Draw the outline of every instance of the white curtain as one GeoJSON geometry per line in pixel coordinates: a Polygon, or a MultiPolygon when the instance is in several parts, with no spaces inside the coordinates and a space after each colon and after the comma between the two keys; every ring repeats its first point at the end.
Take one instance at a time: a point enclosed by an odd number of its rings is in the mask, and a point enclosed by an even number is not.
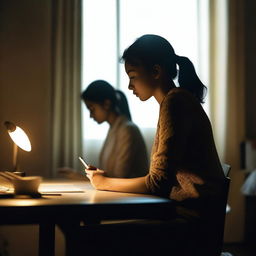
{"type": "Polygon", "coordinates": [[[76,168],[79,166],[78,156],[81,155],[82,150],[81,121],[81,102],[80,98],[81,88],[81,6],[81,0],[56,0],[52,2],[52,36],[53,40],[52,65],[52,147],[52,176],[56,176],[57,168],[65,166],[76,168]]]}

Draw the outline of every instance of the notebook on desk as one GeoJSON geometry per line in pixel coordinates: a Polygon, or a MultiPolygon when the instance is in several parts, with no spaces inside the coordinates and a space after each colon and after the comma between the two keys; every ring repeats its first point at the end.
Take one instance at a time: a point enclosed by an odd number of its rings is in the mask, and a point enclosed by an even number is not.
{"type": "Polygon", "coordinates": [[[76,186],[73,184],[63,184],[45,183],[41,183],[39,187],[39,192],[44,194],[49,193],[84,193],[85,191],[77,186],[76,186]]]}
{"type": "MultiPolygon", "coordinates": [[[[45,182],[40,184],[39,189],[38,188],[39,193],[47,194],[48,193],[81,193],[86,192],[78,186],[74,184],[67,183],[51,182],[45,182]]],[[[0,194],[13,194],[14,191],[12,179],[4,172],[0,172],[0,194]]]]}

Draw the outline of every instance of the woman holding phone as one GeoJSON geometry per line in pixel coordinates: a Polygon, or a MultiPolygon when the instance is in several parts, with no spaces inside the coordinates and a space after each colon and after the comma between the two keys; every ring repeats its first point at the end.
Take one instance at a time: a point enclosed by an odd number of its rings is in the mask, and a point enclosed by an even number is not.
{"type": "MultiPolygon", "coordinates": [[[[124,178],[130,178],[144,176],[148,171],[148,160],[146,146],[144,140],[140,131],[136,124],[132,122],[129,108],[127,100],[123,92],[119,90],[114,89],[114,87],[104,80],[96,80],[89,84],[87,88],[82,92],[81,97],[89,111],[90,117],[99,124],[106,122],[109,124],[109,130],[100,153],[99,160],[99,168],[105,170],[105,174],[107,177],[124,178]]],[[[71,177],[78,179],[85,176],[67,168],[63,168],[59,171],[67,177],[71,177]]]]}
{"type": "Polygon", "coordinates": [[[206,88],[202,83],[196,74],[193,64],[188,58],[176,55],[170,43],[165,39],[156,35],[144,35],[136,40],[129,48],[125,50],[122,58],[125,63],[125,69],[130,81],[128,87],[142,102],[153,96],[159,104],[160,109],[157,130],[151,156],[150,167],[149,173],[143,177],[131,179],[117,179],[109,178],[101,171],[95,171],[85,170],[93,186],[97,189],[104,190],[108,189],[115,191],[141,193],[150,193],[170,198],[178,201],[182,201],[189,198],[199,198],[217,194],[219,190],[220,184],[224,179],[224,176],[219,158],[216,150],[210,122],[201,105],[205,95],[206,88]],[[177,75],[177,64],[179,67],[178,78],[179,86],[177,88],[173,81],[177,75]]]}
{"type": "MultiPolygon", "coordinates": [[[[170,216],[171,221],[157,222],[154,230],[162,230],[158,234],[164,233],[161,238],[157,237],[155,245],[151,238],[155,231],[140,233],[142,230],[146,230],[147,224],[141,230],[142,224],[126,226],[132,233],[137,235],[133,238],[134,244],[139,239],[145,239],[147,251],[144,255],[166,255],[164,248],[172,248],[169,255],[213,255],[211,251],[203,254],[201,249],[204,245],[202,238],[203,234],[197,233],[199,224],[203,226],[204,220],[210,221],[209,216],[213,217],[208,207],[213,202],[218,203],[218,198],[222,197],[222,190],[225,178],[215,145],[211,124],[204,110],[201,105],[204,101],[206,88],[200,80],[191,61],[186,57],[178,56],[169,42],[161,36],[149,34],[140,37],[130,46],[124,52],[122,57],[129,80],[128,88],[142,101],[146,101],[153,96],[159,104],[159,116],[157,129],[151,155],[149,173],[142,177],[128,179],[107,177],[104,170],[96,170],[84,169],[94,188],[98,190],[105,190],[151,194],[172,199],[176,208],[175,216],[170,216]],[[194,251],[189,251],[192,241],[198,241],[198,246],[194,246],[194,251]],[[178,77],[178,86],[172,81],[178,77]]],[[[119,247],[124,247],[126,243],[120,238],[118,242],[123,244],[119,247]]],[[[118,236],[121,226],[117,230],[118,236]]]]}
{"type": "Polygon", "coordinates": [[[96,80],[90,84],[82,93],[81,97],[90,113],[90,117],[94,119],[99,124],[106,122],[108,123],[110,127],[102,148],[99,159],[100,165],[99,164],[100,169],[106,170],[105,174],[109,177],[116,177],[129,178],[143,176],[148,172],[148,161],[146,147],[141,133],[136,124],[132,122],[131,116],[127,100],[123,92],[115,89],[107,82],[103,80],[96,80]]]}
{"type": "MultiPolygon", "coordinates": [[[[154,143],[151,154],[149,173],[142,177],[128,179],[107,177],[104,170],[99,169],[95,170],[85,169],[86,174],[94,188],[98,190],[107,190],[125,192],[151,194],[172,199],[175,203],[176,215],[171,217],[171,221],[155,224],[155,228],[163,227],[157,235],[168,230],[168,234],[162,235],[155,246],[150,241],[146,247],[148,255],[164,255],[165,248],[172,248],[173,255],[201,255],[198,250],[203,247],[200,236],[196,231],[200,222],[200,226],[211,214],[207,206],[216,201],[222,194],[222,190],[225,178],[215,145],[211,124],[202,106],[206,92],[206,88],[200,80],[191,61],[186,57],[178,56],[169,42],[161,36],[149,34],[140,37],[124,51],[122,58],[125,65],[125,70],[129,78],[129,83],[128,87],[141,101],[145,101],[152,97],[159,103],[159,116],[154,143]],[[187,246],[192,240],[198,238],[199,244],[194,252],[188,252],[187,246]],[[176,77],[178,78],[178,86],[173,82],[176,77]],[[165,241],[158,245],[161,239],[165,241]],[[172,235],[169,230],[174,230],[172,235]],[[178,239],[180,233],[182,239],[178,239]],[[185,230],[181,231],[183,226],[185,230]]],[[[141,224],[129,225],[128,229],[136,235],[133,240],[135,244],[138,238],[144,237],[146,243],[151,240],[151,232],[139,233],[143,230],[141,224]]],[[[119,243],[125,246],[125,242],[120,238],[119,243]]]]}

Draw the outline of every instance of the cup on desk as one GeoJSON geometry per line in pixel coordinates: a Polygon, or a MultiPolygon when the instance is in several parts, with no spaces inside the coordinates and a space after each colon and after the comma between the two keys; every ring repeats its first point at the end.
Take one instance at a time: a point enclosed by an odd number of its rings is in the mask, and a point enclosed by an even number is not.
{"type": "Polygon", "coordinates": [[[23,177],[19,179],[15,179],[13,180],[14,192],[17,195],[34,195],[39,194],[38,189],[40,184],[42,180],[42,177],[40,176],[26,176],[28,177],[23,177]]]}

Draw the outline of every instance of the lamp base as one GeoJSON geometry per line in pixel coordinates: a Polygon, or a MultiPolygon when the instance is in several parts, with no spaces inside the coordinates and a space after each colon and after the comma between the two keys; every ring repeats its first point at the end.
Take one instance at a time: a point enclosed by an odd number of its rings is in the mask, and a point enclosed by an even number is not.
{"type": "Polygon", "coordinates": [[[25,172],[19,171],[14,171],[13,173],[19,176],[24,177],[26,176],[25,172]]]}

